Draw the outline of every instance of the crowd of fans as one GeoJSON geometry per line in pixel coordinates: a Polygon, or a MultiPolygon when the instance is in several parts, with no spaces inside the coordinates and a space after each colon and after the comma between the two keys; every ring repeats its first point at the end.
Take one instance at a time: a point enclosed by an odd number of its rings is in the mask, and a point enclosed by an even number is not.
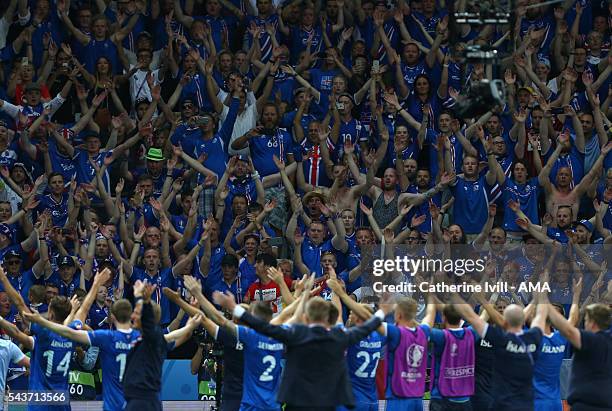
{"type": "MultiPolygon", "coordinates": [[[[92,286],[95,273],[107,267],[113,275],[99,288],[85,323],[94,330],[112,327],[109,310],[114,300],[132,296],[132,286],[137,279],[158,285],[152,299],[161,306],[161,324],[172,329],[186,323],[186,316],[162,289],[169,288],[188,298],[183,275],[199,279],[205,297],[230,290],[239,302],[268,301],[277,315],[302,274],[316,273],[319,295],[329,299],[332,293],[325,281],[334,270],[352,298],[363,302],[373,293],[363,284],[361,260],[363,250],[378,244],[422,246],[417,255],[446,253],[445,245],[470,244],[494,263],[487,266],[488,277],[521,283],[543,268],[543,255],[521,246],[558,242],[572,245],[551,267],[551,280],[562,303],[572,302],[572,281],[584,276],[585,294],[591,301],[612,297],[604,253],[592,244],[612,242],[612,146],[609,142],[612,58],[610,52],[610,4],[585,0],[538,7],[535,0],[518,0],[508,25],[457,24],[452,17],[454,12],[477,11],[479,6],[465,0],[375,0],[256,0],[8,0],[0,2],[0,257],[8,280],[29,306],[44,314],[54,296],[83,297],[92,286]],[[508,102],[474,118],[458,118],[452,108],[475,83],[498,76],[505,82],[508,102]],[[501,57],[499,65],[467,62],[462,55],[469,45],[494,45],[501,57]],[[268,268],[277,266],[284,277],[269,278],[268,268]]],[[[25,330],[24,320],[5,293],[0,293],[2,324],[25,330]]],[[[530,294],[501,294],[499,304],[529,304],[530,294]]],[[[79,368],[96,361],[81,350],[79,368]]]]}

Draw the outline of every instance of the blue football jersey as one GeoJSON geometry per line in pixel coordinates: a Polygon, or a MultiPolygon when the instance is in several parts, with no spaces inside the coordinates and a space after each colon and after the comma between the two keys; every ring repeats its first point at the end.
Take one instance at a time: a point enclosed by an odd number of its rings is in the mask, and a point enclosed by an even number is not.
{"type": "Polygon", "coordinates": [[[534,366],[533,383],[535,395],[535,399],[557,400],[561,401],[560,382],[560,371],[562,363],[566,353],[568,341],[558,331],[554,331],[552,335],[543,335],[539,348],[539,354],[534,366]]]}
{"type": "Polygon", "coordinates": [[[377,396],[375,379],[376,375],[377,366],[382,354],[383,348],[386,343],[386,337],[379,334],[377,332],[373,332],[366,338],[348,348],[347,353],[347,362],[354,396],[357,402],[362,403],[377,403],[377,396]]]}
{"type": "Polygon", "coordinates": [[[123,409],[125,401],[123,393],[123,376],[126,366],[128,353],[140,338],[140,331],[131,329],[127,330],[104,330],[100,329],[88,333],[88,337],[92,346],[99,346],[102,372],[104,411],[119,411],[123,409]]]}
{"type": "MultiPolygon", "coordinates": [[[[51,391],[64,392],[68,396],[68,382],[69,370],[72,356],[76,343],[45,328],[37,324],[33,323],[31,326],[31,331],[34,338],[34,346],[31,359],[31,374],[29,380],[29,391],[51,391]]],[[[29,405],[28,410],[48,410],[50,406],[35,406],[29,405]]],[[[70,410],[70,405],[64,406],[53,407],[53,409],[62,410],[70,410]]],[[[80,322],[70,324],[71,328],[80,328],[80,322]]]]}
{"type": "Polygon", "coordinates": [[[244,377],[242,403],[246,405],[256,406],[260,409],[271,409],[278,410],[280,407],[276,400],[276,394],[280,385],[281,367],[281,361],[284,350],[283,344],[269,337],[260,334],[249,328],[238,326],[238,341],[244,345],[244,377]]]}

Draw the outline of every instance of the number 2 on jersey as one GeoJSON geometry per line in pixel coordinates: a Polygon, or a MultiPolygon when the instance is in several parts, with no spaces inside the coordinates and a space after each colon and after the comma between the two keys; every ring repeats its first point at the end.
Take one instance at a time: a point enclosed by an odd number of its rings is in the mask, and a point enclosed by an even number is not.
{"type": "Polygon", "coordinates": [[[276,359],[275,357],[271,355],[266,355],[268,356],[263,357],[262,362],[265,364],[269,364],[268,368],[265,370],[259,378],[260,381],[264,382],[268,382],[273,380],[273,376],[271,375],[270,375],[276,366],[276,359]]]}
{"type": "Polygon", "coordinates": [[[364,358],[364,361],[360,367],[355,371],[355,375],[360,378],[374,378],[376,373],[377,365],[380,358],[380,352],[376,352],[371,354],[366,351],[359,351],[356,355],[357,358],[364,358]],[[373,368],[369,375],[365,371],[368,367],[371,362],[375,362],[373,368]]]}

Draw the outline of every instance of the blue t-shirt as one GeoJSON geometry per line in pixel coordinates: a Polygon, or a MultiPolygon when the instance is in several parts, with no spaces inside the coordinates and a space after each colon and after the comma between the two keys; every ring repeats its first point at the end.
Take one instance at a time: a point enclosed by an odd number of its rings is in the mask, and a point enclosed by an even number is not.
{"type": "Polygon", "coordinates": [[[302,257],[303,262],[308,268],[310,272],[315,273],[317,278],[322,276],[323,272],[321,264],[321,255],[325,252],[335,250],[331,243],[331,240],[326,240],[317,246],[311,241],[309,237],[305,237],[301,247],[302,257]]]}
{"type": "Polygon", "coordinates": [[[517,218],[516,213],[509,209],[507,205],[510,200],[516,201],[520,204],[520,208],[530,220],[535,223],[539,222],[538,207],[538,199],[541,191],[537,177],[529,179],[525,184],[518,184],[515,180],[508,178],[505,180],[503,196],[503,202],[505,206],[503,228],[507,231],[521,231],[520,227],[516,225],[515,221],[517,218]]]}
{"type": "Polygon", "coordinates": [[[264,177],[278,172],[273,160],[274,154],[282,161],[287,162],[287,156],[293,153],[293,142],[289,133],[285,130],[280,128],[275,130],[273,135],[259,135],[249,140],[249,145],[252,161],[255,168],[263,178],[264,177]]]}
{"type": "MultiPolygon", "coordinates": [[[[549,177],[550,181],[555,184],[557,175],[559,168],[564,167],[569,168],[574,185],[577,185],[582,179],[584,175],[584,153],[580,153],[572,143],[570,152],[565,154],[563,152],[556,161],[551,169],[549,177]]],[[[544,156],[544,157],[547,162],[553,151],[552,146],[544,156]]]]}
{"type": "Polygon", "coordinates": [[[89,311],[86,323],[89,326],[94,330],[103,329],[110,329],[109,314],[109,308],[105,305],[100,306],[95,301],[89,311]]]}
{"type": "Polygon", "coordinates": [[[489,192],[491,188],[487,182],[485,175],[479,177],[476,181],[467,181],[462,177],[457,177],[456,184],[452,188],[452,192],[455,199],[453,206],[454,214],[454,223],[460,225],[466,234],[477,234],[481,231],[487,220],[488,216],[489,192]]]}
{"type": "Polygon", "coordinates": [[[383,348],[387,342],[387,336],[381,336],[378,332],[373,332],[367,337],[356,344],[349,347],[346,355],[349,374],[351,380],[353,393],[357,403],[368,403],[373,404],[377,403],[376,381],[375,383],[377,366],[383,352],[383,348]]]}
{"type": "Polygon", "coordinates": [[[130,329],[128,330],[97,330],[92,332],[88,332],[88,337],[92,346],[97,346],[100,350],[100,357],[102,372],[104,409],[110,411],[118,411],[123,409],[125,401],[123,393],[123,376],[126,366],[128,353],[141,337],[140,331],[130,329]]]}
{"type": "Polygon", "coordinates": [[[238,326],[238,341],[243,343],[244,347],[244,380],[243,387],[242,404],[264,410],[278,410],[280,406],[276,400],[276,394],[280,385],[281,367],[281,361],[284,350],[283,344],[269,337],[264,336],[249,328],[238,326]]]}
{"type": "Polygon", "coordinates": [[[172,289],[176,288],[174,275],[171,268],[161,268],[156,276],[152,277],[143,269],[134,266],[131,281],[134,282],[138,280],[145,281],[151,284],[156,284],[157,287],[152,296],[152,300],[159,304],[162,312],[160,324],[167,324],[171,322],[172,317],[170,301],[162,291],[163,287],[167,287],[172,289]]]}
{"type": "Polygon", "coordinates": [[[561,403],[560,376],[560,371],[563,359],[564,359],[568,348],[568,340],[555,330],[551,335],[543,335],[539,348],[539,352],[537,360],[535,364],[533,376],[533,383],[536,400],[555,400],[561,403]]]}
{"type": "MultiPolygon", "coordinates": [[[[31,391],[49,391],[68,392],[68,378],[71,360],[74,348],[76,344],[71,340],[55,333],[33,322],[31,329],[34,339],[34,346],[31,358],[31,372],[28,389],[31,391]]],[[[80,322],[73,322],[70,327],[76,329],[81,327],[80,322]]],[[[40,409],[48,408],[41,405],[40,409]]],[[[70,409],[70,406],[66,406],[65,409],[70,409]]],[[[31,405],[29,409],[35,409],[31,405]]]]}
{"type": "MultiPolygon", "coordinates": [[[[95,170],[90,163],[90,157],[87,151],[79,149],[75,150],[74,161],[77,165],[76,175],[78,184],[89,183],[94,179],[96,174],[95,170]]],[[[104,159],[112,155],[112,150],[107,151],[102,151],[95,155],[91,159],[97,163],[99,167],[102,167],[104,159]]],[[[110,183],[108,171],[106,171],[102,179],[107,192],[110,192],[110,183]]]]}

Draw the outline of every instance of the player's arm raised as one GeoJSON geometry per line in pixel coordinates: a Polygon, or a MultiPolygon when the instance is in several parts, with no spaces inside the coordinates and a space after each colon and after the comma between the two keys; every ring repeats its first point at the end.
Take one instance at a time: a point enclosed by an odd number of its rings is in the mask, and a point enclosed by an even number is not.
{"type": "Polygon", "coordinates": [[[186,342],[191,336],[195,328],[200,324],[202,320],[202,316],[199,314],[189,318],[185,326],[177,330],[171,332],[163,336],[167,343],[174,342],[176,348],[186,342]]]}
{"type": "Polygon", "coordinates": [[[471,306],[464,301],[458,294],[454,293],[451,297],[452,302],[455,308],[459,314],[463,317],[465,321],[469,322],[473,327],[476,332],[482,337],[484,337],[487,327],[487,323],[481,319],[479,315],[473,310],[471,306]]]}
{"type": "Polygon", "coordinates": [[[91,345],[88,335],[87,331],[79,330],[75,330],[71,328],[61,324],[50,321],[44,318],[38,313],[32,313],[26,312],[22,314],[24,318],[33,323],[36,323],[45,328],[49,329],[55,333],[70,339],[81,344],[91,345]]]}
{"type": "Polygon", "coordinates": [[[216,304],[233,313],[235,317],[241,319],[250,327],[254,330],[264,335],[266,335],[284,343],[288,343],[294,340],[295,335],[292,329],[288,329],[281,326],[271,324],[250,314],[241,306],[237,305],[234,296],[230,293],[224,294],[218,291],[213,294],[213,298],[216,304]]]}

